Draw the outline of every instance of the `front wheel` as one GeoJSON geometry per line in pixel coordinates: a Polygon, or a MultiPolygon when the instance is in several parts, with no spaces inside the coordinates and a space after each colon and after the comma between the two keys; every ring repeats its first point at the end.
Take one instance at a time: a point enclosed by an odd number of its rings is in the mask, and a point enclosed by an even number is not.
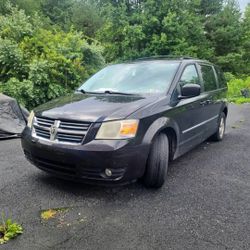
{"type": "Polygon", "coordinates": [[[212,138],[215,141],[219,141],[223,140],[225,134],[226,122],[226,117],[224,112],[222,112],[220,116],[219,122],[216,133],[212,135],[211,139],[212,138]]]}
{"type": "Polygon", "coordinates": [[[159,134],[154,140],[150,151],[145,173],[144,178],[144,182],[147,187],[158,188],[159,188],[164,184],[167,172],[168,167],[169,155],[169,141],[167,135],[163,134],[159,134]]]}

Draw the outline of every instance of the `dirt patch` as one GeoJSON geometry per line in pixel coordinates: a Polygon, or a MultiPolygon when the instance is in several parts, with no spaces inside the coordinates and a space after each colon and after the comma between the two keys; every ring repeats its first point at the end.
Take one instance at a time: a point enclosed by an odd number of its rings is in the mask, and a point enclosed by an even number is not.
{"type": "Polygon", "coordinates": [[[41,222],[43,225],[51,227],[55,227],[60,228],[67,227],[83,223],[88,219],[76,210],[78,209],[70,208],[51,208],[46,210],[42,210],[40,214],[41,222]]]}

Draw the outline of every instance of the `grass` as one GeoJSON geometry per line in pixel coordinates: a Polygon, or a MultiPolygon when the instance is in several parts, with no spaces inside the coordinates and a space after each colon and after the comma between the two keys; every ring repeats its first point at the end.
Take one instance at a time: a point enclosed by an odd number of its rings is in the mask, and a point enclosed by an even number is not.
{"type": "Polygon", "coordinates": [[[234,104],[239,104],[250,103],[250,98],[238,97],[234,97],[232,98],[228,98],[228,101],[231,102],[236,103],[234,104]]]}
{"type": "Polygon", "coordinates": [[[23,233],[23,229],[22,226],[14,222],[10,219],[5,220],[3,213],[2,216],[2,224],[0,224],[0,245],[5,243],[19,235],[23,233]]]}

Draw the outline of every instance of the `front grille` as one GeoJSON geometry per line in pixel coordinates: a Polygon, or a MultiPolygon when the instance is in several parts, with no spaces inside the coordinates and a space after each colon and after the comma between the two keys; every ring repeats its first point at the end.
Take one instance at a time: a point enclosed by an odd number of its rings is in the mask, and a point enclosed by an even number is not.
{"type": "Polygon", "coordinates": [[[34,136],[41,139],[52,141],[59,143],[77,144],[81,144],[83,141],[91,125],[91,123],[87,122],[83,122],[64,120],[58,120],[49,118],[41,117],[35,117],[33,125],[33,136],[34,136]]]}
{"type": "Polygon", "coordinates": [[[64,164],[61,162],[54,161],[46,159],[39,157],[35,157],[34,159],[35,163],[43,169],[48,171],[52,171],[57,172],[63,174],[72,175],[72,176],[76,175],[76,169],[74,164],[64,164]]]}
{"type": "Polygon", "coordinates": [[[46,139],[50,139],[50,132],[47,130],[37,126],[35,128],[36,135],[39,137],[45,138],[46,139]]]}
{"type": "Polygon", "coordinates": [[[55,120],[47,118],[36,117],[35,120],[37,124],[38,125],[44,127],[49,127],[49,128],[53,125],[54,125],[55,120]]]}

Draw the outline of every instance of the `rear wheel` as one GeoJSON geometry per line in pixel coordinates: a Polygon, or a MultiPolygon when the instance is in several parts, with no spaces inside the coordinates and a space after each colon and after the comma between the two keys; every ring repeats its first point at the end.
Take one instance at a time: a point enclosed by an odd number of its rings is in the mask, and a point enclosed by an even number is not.
{"type": "Polygon", "coordinates": [[[164,184],[166,177],[168,167],[169,155],[169,141],[167,135],[163,134],[161,134],[157,136],[153,142],[147,163],[146,170],[144,177],[144,182],[147,187],[158,188],[159,188],[164,184]]]}
{"type": "Polygon", "coordinates": [[[222,112],[220,116],[220,118],[216,133],[213,136],[212,134],[212,138],[211,136],[212,140],[216,141],[220,141],[223,140],[225,132],[226,124],[226,116],[224,112],[222,112]]]}

